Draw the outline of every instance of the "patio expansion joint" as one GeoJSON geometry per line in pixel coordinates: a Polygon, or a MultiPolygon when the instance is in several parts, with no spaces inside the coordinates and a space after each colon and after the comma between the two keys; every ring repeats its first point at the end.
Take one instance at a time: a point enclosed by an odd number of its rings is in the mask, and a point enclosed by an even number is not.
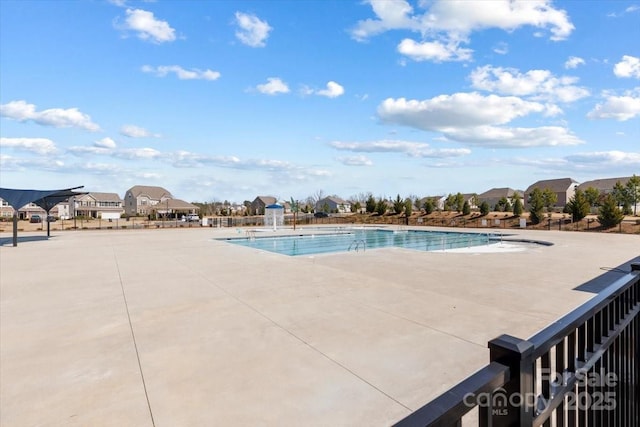
{"type": "Polygon", "coordinates": [[[276,321],[263,312],[241,298],[215,283],[204,275],[200,274],[203,279],[240,304],[244,306],[266,320],[273,325],[321,356],[350,374],[351,375],[402,407],[409,411],[414,411],[412,409],[395,398],[345,365],[322,351],[304,339],[276,321]]]}
{"type": "Polygon", "coordinates": [[[114,260],[122,293],[123,300],[126,312],[134,348],[140,374],[142,384],[152,426],[155,427],[155,423],[146,385],[138,348],[127,301],[124,286],[120,269],[117,256],[114,248],[112,248],[113,252],[114,260]]]}

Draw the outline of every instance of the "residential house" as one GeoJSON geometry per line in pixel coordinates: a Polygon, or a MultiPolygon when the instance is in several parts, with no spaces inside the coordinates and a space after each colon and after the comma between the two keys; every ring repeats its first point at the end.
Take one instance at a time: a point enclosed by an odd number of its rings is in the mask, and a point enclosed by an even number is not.
{"type": "MultiPolygon", "coordinates": [[[[38,214],[43,218],[46,214],[45,210],[34,203],[31,203],[24,206],[18,210],[18,219],[30,219],[32,215],[38,214]]],[[[50,211],[50,215],[64,219],[68,219],[69,217],[68,202],[62,202],[54,206],[50,211]]],[[[14,213],[14,209],[8,202],[1,198],[0,199],[0,218],[12,218],[14,213]]]]}
{"type": "Polygon", "coordinates": [[[0,218],[10,218],[13,216],[14,210],[9,204],[8,202],[1,198],[0,199],[0,218]]]}
{"type": "Polygon", "coordinates": [[[537,188],[541,190],[549,189],[556,194],[557,198],[556,207],[560,208],[564,208],[569,200],[572,198],[579,183],[571,178],[560,178],[562,179],[541,180],[529,186],[524,193],[524,203],[525,209],[529,209],[528,198],[532,191],[537,188]]]}
{"type": "Polygon", "coordinates": [[[324,212],[347,213],[351,213],[351,203],[340,198],[336,196],[331,196],[320,199],[316,202],[315,207],[315,212],[324,212]]]}
{"type": "Polygon", "coordinates": [[[524,195],[522,191],[513,189],[508,187],[502,188],[493,188],[485,192],[478,195],[477,197],[479,204],[486,202],[492,210],[498,203],[498,202],[504,198],[506,198],[513,207],[515,202],[515,198],[516,194],[524,205],[524,195]]]}
{"type": "MultiPolygon", "coordinates": [[[[620,177],[618,178],[610,178],[598,179],[584,182],[576,187],[582,191],[584,191],[589,188],[594,188],[598,190],[602,194],[607,194],[611,193],[618,182],[624,187],[632,177],[620,177]]],[[[636,206],[631,206],[635,213],[640,210],[640,200],[636,200],[636,206]]]]}
{"type": "Polygon", "coordinates": [[[427,200],[431,200],[433,204],[434,210],[438,210],[440,211],[444,210],[445,205],[447,198],[447,196],[442,196],[438,195],[440,196],[428,196],[423,198],[418,201],[418,206],[416,206],[420,209],[424,209],[425,204],[427,200]]]}
{"type": "Polygon", "coordinates": [[[162,187],[150,186],[141,186],[137,185],[132,187],[125,193],[124,202],[124,209],[126,215],[134,216],[138,215],[145,216],[150,215],[153,211],[152,207],[157,204],[164,202],[168,199],[174,199],[171,193],[162,187]]]}
{"type": "Polygon", "coordinates": [[[463,200],[468,203],[471,209],[475,209],[479,207],[474,203],[476,202],[477,194],[475,193],[463,193],[463,200]]]}
{"type": "Polygon", "coordinates": [[[69,206],[72,210],[71,217],[79,216],[91,218],[114,219],[119,219],[124,212],[123,202],[119,195],[115,193],[91,192],[75,196],[69,198],[69,206]]]}
{"type": "Polygon", "coordinates": [[[631,177],[622,177],[618,178],[610,178],[598,179],[584,182],[577,186],[579,190],[584,191],[588,188],[593,188],[598,189],[600,193],[607,194],[612,192],[615,186],[619,181],[621,185],[625,186],[631,177]]]}
{"type": "Polygon", "coordinates": [[[258,196],[251,202],[250,209],[250,215],[264,215],[266,206],[268,206],[277,203],[277,198],[270,196],[258,196]]]}
{"type": "Polygon", "coordinates": [[[180,199],[166,198],[162,202],[154,204],[149,208],[152,215],[157,218],[163,217],[164,218],[181,218],[188,215],[198,214],[200,208],[197,206],[180,199]]]}
{"type": "Polygon", "coordinates": [[[45,210],[41,207],[32,202],[22,207],[18,211],[18,219],[30,219],[34,215],[38,215],[42,218],[45,218],[47,214],[45,210]]]}

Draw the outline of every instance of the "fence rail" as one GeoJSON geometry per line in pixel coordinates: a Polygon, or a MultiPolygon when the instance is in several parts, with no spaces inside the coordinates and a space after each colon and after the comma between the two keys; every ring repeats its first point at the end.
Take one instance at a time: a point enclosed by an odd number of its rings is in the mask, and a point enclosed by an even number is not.
{"type": "Polygon", "coordinates": [[[396,424],[399,427],[430,426],[461,426],[462,417],[475,407],[479,408],[477,425],[501,427],[574,426],[584,427],[601,426],[640,426],[640,263],[631,263],[631,270],[590,300],[527,340],[503,335],[489,342],[490,364],[396,424]]]}

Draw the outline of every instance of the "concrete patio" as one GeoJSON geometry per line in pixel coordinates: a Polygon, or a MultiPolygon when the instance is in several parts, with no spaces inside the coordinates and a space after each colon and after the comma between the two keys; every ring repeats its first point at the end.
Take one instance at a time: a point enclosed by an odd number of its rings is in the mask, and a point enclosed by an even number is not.
{"type": "Polygon", "coordinates": [[[487,341],[505,332],[525,339],[594,295],[573,289],[586,283],[597,290],[601,274],[614,279],[619,272],[605,272],[640,256],[640,235],[523,230],[513,237],[554,242],[553,246],[532,245],[522,252],[420,252],[395,248],[314,256],[290,257],[229,244],[213,238],[244,236],[240,229],[195,229],[56,231],[49,240],[40,239],[41,233],[23,233],[18,247],[10,247],[10,234],[1,233],[0,262],[0,426],[208,426],[212,425],[291,426],[334,426],[389,425],[412,412],[488,362],[487,341]]]}

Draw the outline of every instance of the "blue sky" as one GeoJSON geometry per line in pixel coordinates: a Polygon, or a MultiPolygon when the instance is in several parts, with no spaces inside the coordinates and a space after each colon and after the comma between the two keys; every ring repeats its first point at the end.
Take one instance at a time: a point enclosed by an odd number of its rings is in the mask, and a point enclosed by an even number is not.
{"type": "Polygon", "coordinates": [[[347,198],[364,193],[387,197],[482,192],[494,187],[524,188],[540,179],[571,177],[578,181],[640,174],[640,3],[623,1],[389,1],[308,0],[214,1],[63,1],[1,0],[0,9],[0,183],[3,187],[48,189],[85,185],[84,190],[123,193],[133,185],[161,185],[185,201],[242,201],[265,195],[302,200],[319,192],[347,198]]]}

